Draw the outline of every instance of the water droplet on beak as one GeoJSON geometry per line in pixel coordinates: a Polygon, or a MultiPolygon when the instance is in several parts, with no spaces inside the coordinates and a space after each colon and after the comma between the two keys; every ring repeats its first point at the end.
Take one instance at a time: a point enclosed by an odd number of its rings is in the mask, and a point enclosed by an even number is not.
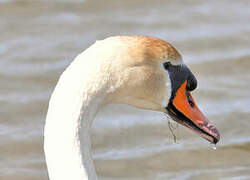
{"type": "Polygon", "coordinates": [[[214,144],[213,149],[216,150],[217,149],[216,144],[214,144]]]}
{"type": "Polygon", "coordinates": [[[211,143],[209,143],[213,145],[212,149],[215,150],[217,149],[216,144],[211,143]]]}

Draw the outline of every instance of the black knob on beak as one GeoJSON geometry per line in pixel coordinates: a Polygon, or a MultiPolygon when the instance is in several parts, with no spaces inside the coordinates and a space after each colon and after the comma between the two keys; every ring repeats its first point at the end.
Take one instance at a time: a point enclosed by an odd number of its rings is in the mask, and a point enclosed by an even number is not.
{"type": "Polygon", "coordinates": [[[192,90],[196,89],[197,85],[197,81],[194,75],[192,73],[188,78],[187,87],[186,87],[188,91],[194,91],[192,90]]]}

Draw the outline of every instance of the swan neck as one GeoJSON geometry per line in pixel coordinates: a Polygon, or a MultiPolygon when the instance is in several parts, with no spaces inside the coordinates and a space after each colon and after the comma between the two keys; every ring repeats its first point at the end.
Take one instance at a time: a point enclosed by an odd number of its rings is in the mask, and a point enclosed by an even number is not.
{"type": "Polygon", "coordinates": [[[50,180],[67,180],[71,179],[78,180],[97,180],[97,177],[92,158],[90,135],[90,130],[92,123],[99,108],[101,106],[103,94],[103,92],[101,97],[97,89],[94,93],[90,92],[87,86],[82,84],[82,79],[79,79],[79,75],[73,73],[73,75],[66,71],[61,77],[50,100],[48,113],[46,118],[44,147],[47,166],[49,174],[50,180]]]}

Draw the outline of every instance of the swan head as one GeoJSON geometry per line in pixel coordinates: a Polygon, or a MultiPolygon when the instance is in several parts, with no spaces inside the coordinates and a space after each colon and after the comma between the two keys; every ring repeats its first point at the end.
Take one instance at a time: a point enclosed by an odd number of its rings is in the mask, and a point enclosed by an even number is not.
{"type": "Polygon", "coordinates": [[[109,96],[109,102],[124,103],[143,109],[153,110],[163,112],[169,115],[175,121],[191,129],[210,142],[215,144],[219,141],[220,137],[219,133],[215,126],[212,125],[199,109],[194,100],[190,92],[197,88],[197,81],[195,77],[188,67],[183,63],[181,55],[173,46],[166,42],[156,38],[145,36],[124,36],[120,37],[112,37],[102,41],[111,48],[106,51],[112,51],[113,57],[107,59],[113,59],[109,77],[113,80],[110,81],[109,96]]]}

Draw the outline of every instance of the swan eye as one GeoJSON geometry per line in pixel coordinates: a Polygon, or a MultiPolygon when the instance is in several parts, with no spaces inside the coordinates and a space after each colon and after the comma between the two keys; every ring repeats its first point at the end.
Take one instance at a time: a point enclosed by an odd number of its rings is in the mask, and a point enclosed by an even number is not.
{"type": "Polygon", "coordinates": [[[171,65],[171,63],[169,62],[164,62],[163,65],[166,70],[168,70],[171,65]]]}

